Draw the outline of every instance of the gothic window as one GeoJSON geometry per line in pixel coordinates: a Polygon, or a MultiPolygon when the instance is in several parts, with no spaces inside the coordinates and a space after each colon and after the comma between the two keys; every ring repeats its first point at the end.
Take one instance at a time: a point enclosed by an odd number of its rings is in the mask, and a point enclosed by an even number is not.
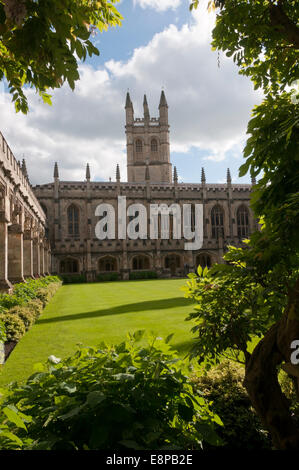
{"type": "Polygon", "coordinates": [[[138,153],[142,153],[142,140],[138,139],[137,139],[135,143],[136,152],[138,153]]]}
{"type": "Polygon", "coordinates": [[[78,273],[79,271],[79,269],[78,260],[69,258],[67,259],[65,259],[60,262],[60,273],[78,273]]]}
{"type": "Polygon", "coordinates": [[[204,253],[199,255],[196,258],[196,265],[199,266],[199,265],[203,268],[207,267],[210,268],[211,266],[211,259],[209,255],[204,253]]]}
{"type": "Polygon", "coordinates": [[[157,139],[153,138],[151,141],[151,151],[153,152],[157,152],[158,150],[158,144],[157,139]]]}
{"type": "Polygon", "coordinates": [[[212,234],[212,238],[215,238],[224,237],[224,216],[223,209],[218,205],[214,206],[211,212],[211,218],[212,234]]]}
{"type": "Polygon", "coordinates": [[[145,256],[136,256],[133,258],[132,265],[133,270],[140,270],[149,269],[149,258],[145,256]]]}
{"type": "Polygon", "coordinates": [[[240,206],[237,212],[237,225],[238,237],[242,239],[248,237],[249,233],[249,220],[248,209],[243,205],[241,206],[240,206]]]}
{"type": "Polygon", "coordinates": [[[107,271],[105,272],[117,271],[117,261],[115,258],[108,256],[107,257],[101,258],[99,261],[99,271],[107,271]]]}
{"type": "Polygon", "coordinates": [[[168,269],[173,267],[178,268],[182,267],[181,266],[181,259],[179,255],[170,255],[165,257],[165,268],[168,269]]]}
{"type": "Polygon", "coordinates": [[[68,232],[69,236],[79,236],[79,209],[74,205],[70,205],[67,211],[68,225],[68,232]]]}

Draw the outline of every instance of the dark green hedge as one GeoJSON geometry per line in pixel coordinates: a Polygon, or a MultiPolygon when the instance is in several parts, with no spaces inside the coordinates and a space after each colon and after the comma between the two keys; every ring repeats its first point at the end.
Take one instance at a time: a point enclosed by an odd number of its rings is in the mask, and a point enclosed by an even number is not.
{"type": "Polygon", "coordinates": [[[138,271],[134,272],[131,272],[129,276],[130,281],[131,280],[146,279],[155,279],[158,277],[156,272],[154,271],[138,271]]]}

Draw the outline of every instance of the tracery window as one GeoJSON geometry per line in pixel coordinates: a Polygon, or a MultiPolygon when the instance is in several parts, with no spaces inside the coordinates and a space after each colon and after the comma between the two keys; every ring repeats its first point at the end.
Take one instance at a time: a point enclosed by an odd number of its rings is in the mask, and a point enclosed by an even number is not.
{"type": "Polygon", "coordinates": [[[70,258],[69,258],[62,260],[60,263],[60,273],[78,273],[79,271],[79,265],[78,260],[70,258]]]}
{"type": "Polygon", "coordinates": [[[157,139],[153,138],[151,141],[151,151],[153,152],[157,152],[158,150],[158,144],[157,139]]]}
{"type": "Polygon", "coordinates": [[[238,208],[237,215],[237,225],[238,237],[243,239],[244,238],[248,237],[249,233],[249,216],[247,207],[243,205],[238,208]]]}
{"type": "Polygon", "coordinates": [[[142,153],[143,148],[142,141],[141,139],[137,139],[135,143],[136,152],[138,153],[142,153]]]}
{"type": "Polygon", "coordinates": [[[203,268],[207,267],[210,268],[211,266],[211,258],[208,254],[204,253],[202,253],[196,257],[196,265],[199,266],[199,265],[203,268]]]}
{"type": "Polygon", "coordinates": [[[143,256],[139,255],[141,256],[135,256],[132,261],[132,266],[133,270],[140,270],[149,269],[149,259],[147,256],[143,256]]]}
{"type": "Polygon", "coordinates": [[[224,237],[224,213],[222,208],[218,205],[217,205],[215,206],[214,206],[211,212],[211,218],[212,234],[212,238],[215,238],[224,237]]]}
{"type": "Polygon", "coordinates": [[[68,232],[69,236],[79,236],[79,209],[74,205],[69,206],[69,207],[67,211],[68,225],[68,232]]]}
{"type": "Polygon", "coordinates": [[[117,261],[115,258],[111,257],[108,256],[108,257],[101,258],[99,261],[99,271],[106,271],[108,272],[113,271],[117,271],[117,261]]]}

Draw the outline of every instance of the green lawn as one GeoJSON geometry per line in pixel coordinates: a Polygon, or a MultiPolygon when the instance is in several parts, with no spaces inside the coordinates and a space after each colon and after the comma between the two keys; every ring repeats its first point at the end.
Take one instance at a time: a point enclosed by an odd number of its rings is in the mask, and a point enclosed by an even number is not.
{"type": "Polygon", "coordinates": [[[157,335],[165,338],[169,333],[175,333],[171,343],[178,351],[180,355],[184,355],[192,343],[190,330],[192,326],[191,322],[185,322],[186,315],[192,310],[192,303],[183,297],[183,292],[179,289],[187,282],[184,278],[173,280],[153,280],[65,285],[61,287],[48,305],[39,319],[20,341],[10,356],[0,373],[0,386],[4,386],[14,380],[21,381],[27,378],[33,371],[34,364],[45,361],[50,354],[62,358],[74,353],[77,344],[81,343],[85,346],[95,346],[103,340],[108,343],[115,343],[123,340],[128,332],[133,332],[139,329],[154,331],[157,335]]]}

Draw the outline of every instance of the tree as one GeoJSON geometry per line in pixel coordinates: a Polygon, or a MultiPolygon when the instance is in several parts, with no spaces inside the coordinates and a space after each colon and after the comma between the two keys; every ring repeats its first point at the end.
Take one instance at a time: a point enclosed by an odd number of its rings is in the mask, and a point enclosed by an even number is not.
{"type": "MultiPolygon", "coordinates": [[[[291,363],[293,341],[299,339],[299,191],[299,126],[298,91],[287,91],[298,78],[298,65],[299,31],[297,24],[299,13],[299,1],[281,0],[218,0],[209,4],[210,8],[217,8],[217,15],[212,44],[215,49],[222,50],[233,59],[239,68],[239,72],[250,77],[255,87],[263,90],[265,97],[262,103],[253,110],[253,118],[249,121],[247,132],[249,136],[243,153],[246,160],[239,170],[240,177],[249,171],[252,177],[261,177],[252,190],[251,206],[261,225],[261,230],[252,235],[243,249],[230,248],[224,258],[229,265],[216,266],[209,272],[190,281],[187,295],[194,297],[199,303],[197,313],[190,315],[198,321],[196,328],[200,333],[194,353],[199,357],[203,355],[219,360],[220,355],[228,351],[237,353],[238,360],[242,351],[245,364],[245,385],[253,405],[265,426],[269,429],[275,447],[279,449],[297,449],[299,445],[299,428],[290,413],[288,403],[279,385],[278,370],[282,366],[294,381],[299,397],[299,366],[291,363]],[[252,351],[252,338],[261,337],[252,351]]],[[[196,8],[200,1],[196,0],[191,3],[191,8],[196,8]]]]}
{"type": "Polygon", "coordinates": [[[25,87],[34,88],[41,96],[46,103],[51,104],[51,98],[47,90],[61,87],[66,81],[73,91],[75,85],[75,81],[79,79],[78,66],[78,61],[86,59],[87,55],[99,55],[99,51],[91,42],[90,37],[97,29],[101,31],[106,30],[109,26],[120,25],[122,17],[113,5],[119,0],[0,0],[0,80],[6,79],[17,111],[28,112],[28,102],[24,92],[25,87]]]}

